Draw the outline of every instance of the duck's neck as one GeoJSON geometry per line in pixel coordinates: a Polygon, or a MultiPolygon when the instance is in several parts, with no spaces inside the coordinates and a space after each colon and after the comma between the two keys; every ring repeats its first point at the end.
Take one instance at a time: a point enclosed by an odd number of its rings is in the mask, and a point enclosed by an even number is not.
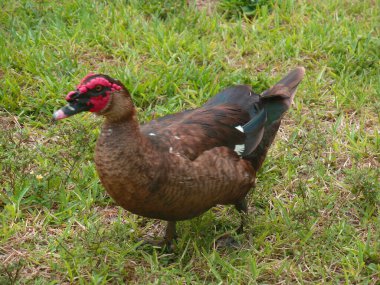
{"type": "MultiPolygon", "coordinates": [[[[138,122],[135,115],[134,115],[126,119],[117,121],[106,119],[102,127],[101,133],[97,145],[97,152],[105,152],[109,154],[116,153],[122,154],[121,159],[125,159],[125,157],[135,154],[138,155],[143,144],[144,139],[141,134],[138,122]]],[[[102,153],[102,155],[108,155],[103,153],[102,153]]]]}
{"type": "Polygon", "coordinates": [[[131,197],[139,199],[138,195],[143,195],[144,191],[150,184],[155,174],[155,169],[151,166],[158,162],[159,158],[153,154],[154,150],[147,139],[141,134],[138,122],[135,115],[127,120],[121,121],[110,121],[106,119],[97,142],[95,160],[98,173],[101,180],[106,189],[116,200],[118,196],[126,195],[125,192],[129,192],[131,197]]]}

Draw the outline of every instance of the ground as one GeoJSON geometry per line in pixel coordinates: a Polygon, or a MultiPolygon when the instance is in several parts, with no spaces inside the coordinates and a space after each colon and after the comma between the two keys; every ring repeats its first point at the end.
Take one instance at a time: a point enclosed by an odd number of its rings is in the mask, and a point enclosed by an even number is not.
{"type": "Polygon", "coordinates": [[[379,8],[376,1],[245,1],[150,1],[148,5],[143,1],[40,1],[18,0],[1,3],[0,22],[0,212],[0,284],[118,284],[122,283],[151,284],[221,284],[380,284],[380,203],[379,62],[379,8]],[[250,194],[248,223],[245,234],[238,235],[233,231],[239,226],[239,216],[232,207],[216,207],[198,218],[178,223],[179,238],[174,253],[140,245],[140,237],[163,235],[163,225],[158,221],[138,217],[119,208],[107,195],[98,180],[93,161],[94,146],[102,119],[89,114],[82,114],[57,123],[51,121],[52,112],[64,105],[64,98],[88,72],[103,72],[121,80],[131,92],[142,121],[199,105],[223,88],[235,84],[249,84],[260,93],[296,66],[305,66],[307,74],[299,89],[292,108],[285,117],[275,142],[250,194]],[[229,231],[238,243],[238,248],[218,247],[216,239],[229,231]]]}

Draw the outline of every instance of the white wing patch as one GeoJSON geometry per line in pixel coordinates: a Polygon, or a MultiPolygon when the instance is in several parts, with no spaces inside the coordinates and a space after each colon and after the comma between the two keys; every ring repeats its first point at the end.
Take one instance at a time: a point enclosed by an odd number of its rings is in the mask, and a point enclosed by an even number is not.
{"type": "Polygon", "coordinates": [[[241,125],[234,127],[241,132],[244,133],[244,130],[242,126],[241,125]]]}
{"type": "MultiPolygon", "coordinates": [[[[234,151],[240,156],[244,153],[245,148],[245,144],[237,144],[239,145],[235,145],[234,151]]],[[[241,132],[244,133],[244,130],[242,126],[241,125],[234,127],[241,132]]]]}
{"type": "Polygon", "coordinates": [[[245,149],[245,144],[238,144],[240,145],[235,145],[234,151],[240,156],[242,155],[245,149]]]}
{"type": "Polygon", "coordinates": [[[149,133],[150,136],[156,136],[156,134],[154,133],[149,133]]]}

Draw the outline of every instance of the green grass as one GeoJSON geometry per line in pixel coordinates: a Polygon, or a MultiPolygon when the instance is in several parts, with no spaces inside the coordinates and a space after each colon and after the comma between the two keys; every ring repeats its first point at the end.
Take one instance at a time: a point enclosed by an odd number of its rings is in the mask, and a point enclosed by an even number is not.
{"type": "Polygon", "coordinates": [[[144,1],[41,1],[19,0],[1,3],[0,19],[0,284],[104,284],[108,283],[197,284],[284,284],[378,284],[380,280],[380,136],[379,9],[375,1],[237,1],[151,1],[149,5],[144,1]],[[256,189],[249,195],[250,214],[246,235],[234,235],[241,245],[238,249],[215,248],[215,240],[227,231],[233,231],[240,221],[232,207],[218,207],[195,219],[179,223],[179,237],[176,251],[170,254],[148,247],[138,247],[138,238],[148,235],[162,235],[163,228],[160,222],[135,216],[117,207],[99,183],[93,161],[93,150],[102,120],[86,113],[54,124],[50,121],[52,112],[64,104],[64,96],[90,71],[103,72],[121,80],[131,91],[142,121],[199,105],[224,87],[240,83],[251,84],[256,91],[262,91],[295,66],[305,66],[307,74],[299,89],[292,109],[288,114],[259,176],[256,189]]]}

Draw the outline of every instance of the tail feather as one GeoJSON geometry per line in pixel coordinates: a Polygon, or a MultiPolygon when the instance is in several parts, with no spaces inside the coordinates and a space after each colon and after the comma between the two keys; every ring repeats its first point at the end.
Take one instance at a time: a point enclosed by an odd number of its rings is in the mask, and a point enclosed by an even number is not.
{"type": "Polygon", "coordinates": [[[272,87],[261,94],[261,98],[264,106],[264,108],[267,112],[268,117],[267,126],[268,126],[274,122],[281,119],[284,114],[290,107],[295,95],[297,88],[299,84],[303,78],[306,70],[302,67],[298,67],[292,71],[276,84],[272,87]]]}
{"type": "Polygon", "coordinates": [[[289,108],[294,98],[298,86],[305,74],[305,69],[302,67],[298,67],[289,73],[275,85],[269,89],[263,92],[260,96],[260,109],[264,111],[266,120],[261,129],[258,129],[263,122],[264,121],[256,119],[262,111],[254,116],[251,121],[244,126],[251,125],[251,129],[255,129],[255,132],[246,132],[246,148],[250,150],[246,151],[243,156],[250,161],[255,169],[259,169],[266,156],[268,150],[274,139],[280,125],[282,117],[289,108]],[[247,147],[247,143],[251,143],[249,149],[247,147]],[[253,124],[256,128],[252,128],[253,124]],[[254,136],[257,138],[252,138],[254,136]]]}
{"type": "Polygon", "coordinates": [[[258,95],[254,94],[253,93],[250,86],[244,85],[238,85],[236,86],[230,87],[222,91],[207,101],[204,105],[204,107],[211,107],[222,104],[228,104],[228,103],[240,106],[241,108],[249,113],[251,105],[255,104],[258,100],[258,95]]]}
{"type": "Polygon", "coordinates": [[[302,80],[305,74],[305,68],[301,67],[297,67],[297,68],[290,72],[282,79],[276,84],[272,87],[261,94],[261,96],[264,100],[268,98],[279,97],[286,99],[285,103],[290,107],[299,84],[302,80]]]}

